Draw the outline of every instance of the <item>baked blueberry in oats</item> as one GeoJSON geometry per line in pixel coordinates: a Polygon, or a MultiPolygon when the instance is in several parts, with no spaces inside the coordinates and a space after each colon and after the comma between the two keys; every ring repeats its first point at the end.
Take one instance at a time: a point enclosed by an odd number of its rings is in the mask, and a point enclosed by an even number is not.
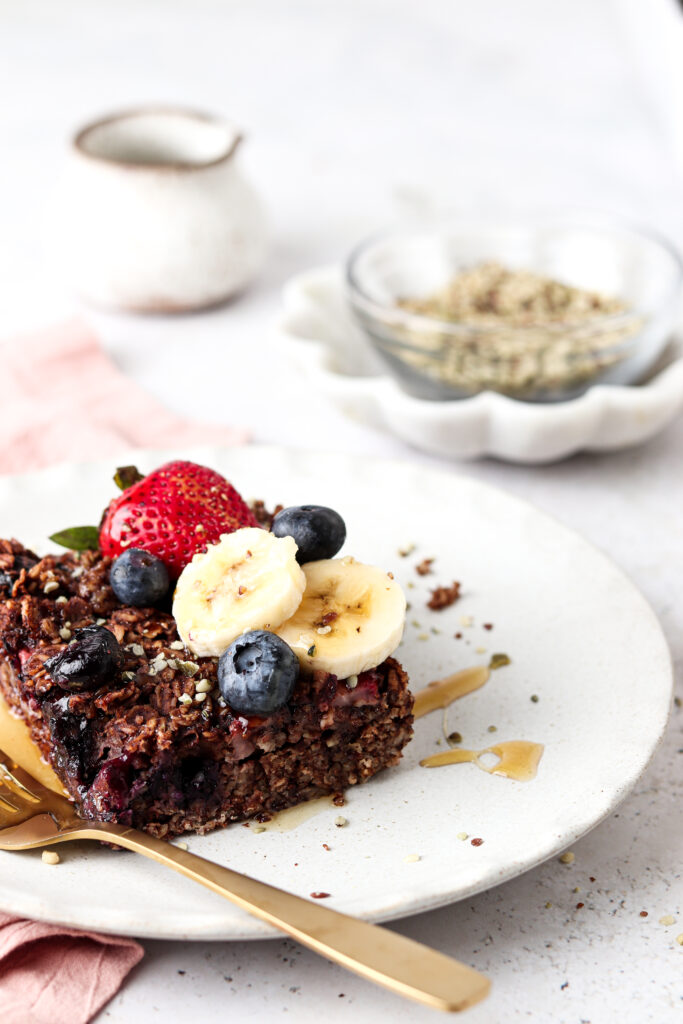
{"type": "Polygon", "coordinates": [[[0,691],[11,710],[28,724],[33,739],[84,817],[130,824],[163,838],[189,831],[205,832],[230,822],[270,813],[322,794],[338,794],[398,761],[412,733],[412,700],[405,672],[392,655],[400,640],[405,614],[405,597],[391,575],[350,558],[302,557],[296,542],[305,535],[308,553],[336,553],[343,540],[343,520],[329,509],[311,515],[307,505],[280,516],[276,536],[262,502],[250,507],[224,478],[206,467],[172,461],[143,479],[129,469],[117,475],[124,491],[109,504],[99,528],[76,529],[59,536],[78,549],[39,558],[16,540],[0,540],[0,691]]]}

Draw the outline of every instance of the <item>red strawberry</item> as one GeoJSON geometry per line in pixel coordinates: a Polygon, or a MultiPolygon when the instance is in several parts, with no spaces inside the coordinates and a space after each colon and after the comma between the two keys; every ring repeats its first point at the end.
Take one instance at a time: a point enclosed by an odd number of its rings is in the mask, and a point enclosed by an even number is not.
{"type": "Polygon", "coordinates": [[[218,541],[221,534],[232,532],[242,527],[256,527],[258,523],[240,495],[225,478],[213,470],[187,461],[174,461],[166,464],[129,487],[109,504],[100,527],[99,541],[102,554],[115,557],[128,547],[138,547],[153,553],[165,563],[172,578],[176,578],[197,552],[218,541]]]}

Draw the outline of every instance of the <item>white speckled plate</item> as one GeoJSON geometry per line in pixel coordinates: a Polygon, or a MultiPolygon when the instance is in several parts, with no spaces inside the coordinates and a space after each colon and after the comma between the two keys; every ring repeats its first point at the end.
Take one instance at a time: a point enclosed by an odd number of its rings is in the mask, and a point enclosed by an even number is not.
{"type": "MultiPolygon", "coordinates": [[[[487,660],[494,651],[510,654],[511,666],[493,672],[490,683],[452,706],[448,726],[461,732],[465,746],[484,747],[494,740],[525,739],[546,744],[536,780],[520,784],[465,764],[430,770],[419,767],[419,759],[440,749],[441,713],[420,720],[400,766],[349,792],[344,829],[333,825],[340,810],[330,807],[288,832],[269,830],[259,835],[240,825],[189,842],[191,850],[298,893],[330,892],[330,906],[374,920],[390,919],[446,904],[498,884],[557,854],[610,813],[643,772],[666,725],[673,679],[666,642],[651,609],[620,571],[579,536],[520,501],[467,478],[406,463],[253,447],[139,455],[138,463],[145,471],[181,453],[224,471],[246,496],[287,503],[319,502],[335,506],[349,526],[346,552],[389,568],[409,588],[409,622],[400,655],[417,690],[436,677],[487,660]],[[434,613],[424,607],[430,585],[461,580],[463,598],[452,608],[434,613]],[[433,576],[418,577],[413,566],[425,556],[435,557],[433,576]],[[401,559],[396,550],[410,541],[417,545],[413,555],[401,559]],[[463,831],[484,841],[476,847],[457,838],[463,831]],[[461,616],[472,616],[472,626],[460,626],[461,616]]],[[[38,853],[0,854],[0,908],[29,916],[118,933],[181,939],[245,939],[272,936],[273,930],[192,883],[142,858],[86,844],[60,847],[64,862],[56,869],[43,866],[38,853]]],[[[15,535],[45,550],[47,533],[71,523],[94,522],[112,492],[111,464],[74,466],[0,480],[0,536],[15,535]]]]}

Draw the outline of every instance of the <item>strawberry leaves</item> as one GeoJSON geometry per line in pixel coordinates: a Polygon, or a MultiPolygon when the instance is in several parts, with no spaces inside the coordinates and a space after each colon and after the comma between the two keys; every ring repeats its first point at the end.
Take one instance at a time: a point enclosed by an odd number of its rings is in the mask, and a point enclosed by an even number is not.
{"type": "Polygon", "coordinates": [[[118,467],[113,478],[118,487],[124,491],[145,478],[133,464],[128,466],[118,467]]]}
{"type": "Polygon", "coordinates": [[[59,545],[76,551],[95,550],[99,549],[99,529],[95,526],[78,526],[65,529],[57,532],[50,536],[50,540],[59,545]]]}

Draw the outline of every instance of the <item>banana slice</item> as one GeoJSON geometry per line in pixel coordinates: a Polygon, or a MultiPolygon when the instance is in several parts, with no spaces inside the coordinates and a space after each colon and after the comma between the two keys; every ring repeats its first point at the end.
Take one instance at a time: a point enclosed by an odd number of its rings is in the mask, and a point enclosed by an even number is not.
{"type": "Polygon", "coordinates": [[[306,577],[306,589],[300,605],[291,618],[275,630],[296,653],[305,671],[323,670],[344,679],[379,665],[397,648],[402,636],[405,622],[406,600],[400,585],[382,569],[357,562],[349,557],[339,559],[329,559],[307,563],[302,567],[306,577]]]}
{"type": "Polygon", "coordinates": [[[219,656],[244,630],[261,629],[274,630],[295,613],[306,587],[306,578],[296,559],[297,545],[291,537],[278,538],[260,528],[245,528],[221,536],[220,541],[195,556],[179,576],[173,600],[173,612],[180,637],[196,656],[219,656]]]}

